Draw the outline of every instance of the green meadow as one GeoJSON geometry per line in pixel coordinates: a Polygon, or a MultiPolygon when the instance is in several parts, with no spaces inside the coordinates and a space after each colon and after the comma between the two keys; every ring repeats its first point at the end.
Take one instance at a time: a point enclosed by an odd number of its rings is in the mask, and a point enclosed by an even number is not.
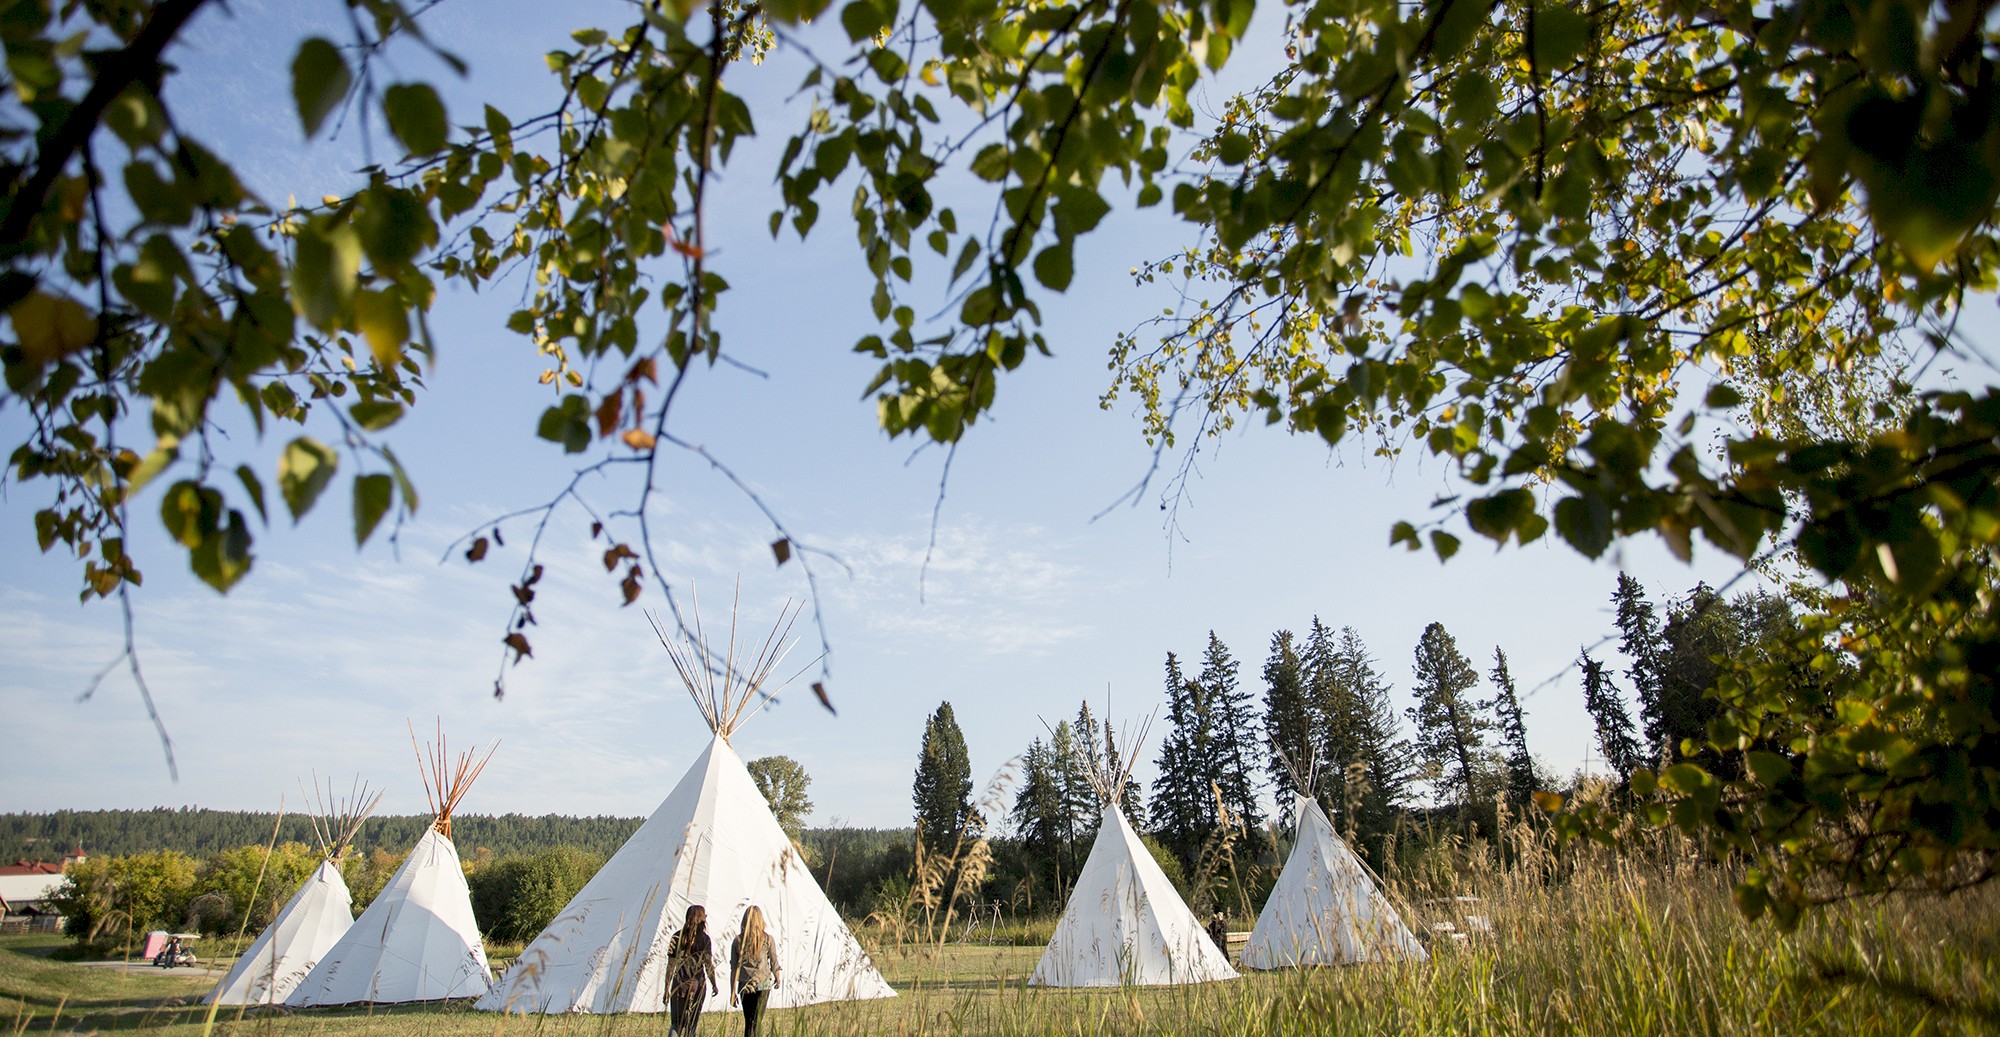
{"type": "MultiPolygon", "coordinates": [[[[1724,875],[1708,865],[1634,867],[1611,860],[1558,881],[1500,877],[1475,890],[1496,931],[1489,940],[1434,943],[1431,961],[1248,974],[1238,981],[1174,988],[1057,991],[1025,987],[1040,947],[885,939],[885,929],[856,927],[900,996],[892,1000],[824,1005],[770,1013],[763,1032],[774,1035],[957,1034],[1043,1035],[1236,1034],[1786,1034],[1889,1035],[1992,1032],[2000,1027],[2000,890],[1990,886],[1946,897],[1898,896],[1835,904],[1788,934],[1744,921],[1732,904],[1724,875]]],[[[121,973],[63,960],[68,940],[41,935],[0,938],[0,1018],[13,1036],[155,1030],[177,1037],[212,1034],[279,1037],[410,1037],[664,1034],[664,1015],[503,1017],[471,1010],[468,1004],[298,1012],[210,1010],[198,1000],[213,980],[149,969],[121,973]]],[[[703,1035],[740,1034],[740,1015],[705,1017],[703,1035]]]]}

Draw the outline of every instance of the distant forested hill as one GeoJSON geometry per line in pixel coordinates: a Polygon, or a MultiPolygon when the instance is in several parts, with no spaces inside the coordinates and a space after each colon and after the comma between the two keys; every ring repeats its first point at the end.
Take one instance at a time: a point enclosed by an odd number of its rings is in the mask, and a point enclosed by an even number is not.
{"type": "MultiPolygon", "coordinates": [[[[63,811],[37,814],[0,814],[0,863],[19,859],[55,861],[80,844],[91,855],[120,856],[149,850],[170,849],[201,857],[239,846],[269,842],[277,816],[267,812],[222,811],[194,808],[156,808],[148,810],[63,811]]],[[[462,855],[472,858],[483,849],[496,857],[540,851],[557,846],[571,846],[608,857],[635,831],[644,818],[501,815],[463,815],[453,818],[453,835],[462,855]]],[[[365,853],[377,847],[399,855],[416,842],[429,820],[427,816],[372,817],[362,828],[355,845],[365,853]]],[[[304,813],[285,816],[278,838],[313,845],[310,823],[304,813]]]]}

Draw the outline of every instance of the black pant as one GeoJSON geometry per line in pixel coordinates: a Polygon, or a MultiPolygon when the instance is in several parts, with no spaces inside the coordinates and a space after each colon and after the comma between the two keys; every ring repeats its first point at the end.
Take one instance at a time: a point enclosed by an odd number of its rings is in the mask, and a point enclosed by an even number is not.
{"type": "Polygon", "coordinates": [[[745,1028],[745,1037],[757,1037],[763,1010],[769,991],[747,990],[740,994],[745,1028]]]}
{"type": "Polygon", "coordinates": [[[669,998],[670,1032],[684,1034],[694,1034],[697,1030],[699,1018],[703,1009],[705,988],[696,987],[691,993],[676,992],[669,998]]]}

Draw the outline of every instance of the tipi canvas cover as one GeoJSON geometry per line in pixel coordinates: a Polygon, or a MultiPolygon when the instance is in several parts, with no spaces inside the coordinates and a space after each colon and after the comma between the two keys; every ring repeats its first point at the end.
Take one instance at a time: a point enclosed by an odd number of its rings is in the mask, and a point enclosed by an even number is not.
{"type": "Polygon", "coordinates": [[[491,988],[490,972],[459,857],[451,838],[434,826],[428,830],[378,896],[286,1000],[292,1008],[360,1003],[388,1004],[480,996],[491,988]]]}
{"type": "MultiPolygon", "coordinates": [[[[1182,984],[1231,979],[1239,976],[1209,937],[1114,801],[1107,806],[1097,835],[1051,941],[1028,982],[1032,985],[1063,987],[1182,984]]],[[[1122,789],[1123,775],[1113,787],[1122,789]]]]}
{"type": "Polygon", "coordinates": [[[377,897],[287,999],[290,1008],[364,1003],[391,1004],[481,996],[491,987],[491,976],[460,858],[451,837],[451,813],[491,756],[476,761],[474,753],[461,754],[450,769],[441,729],[424,774],[427,795],[431,800],[434,821],[377,897]]]}
{"type": "Polygon", "coordinates": [[[335,862],[331,859],[323,861],[217,986],[205,997],[205,1002],[232,1005],[268,1005],[281,1003],[353,924],[351,895],[335,862]]]}
{"type": "Polygon", "coordinates": [[[693,904],[705,907],[721,988],[706,1000],[706,1011],[728,1010],[728,950],[748,906],[760,907],[777,952],[781,981],[768,995],[766,1007],[785,1008],[821,1002],[896,996],[813,879],[728,739],[740,723],[767,700],[762,685],[787,648],[783,640],[798,612],[784,613],[747,667],[739,668],[733,618],[726,652],[712,652],[700,633],[698,600],[694,630],[679,628],[678,646],[656,619],[654,630],[715,737],[658,809],[529,946],[476,1008],[507,1012],[659,1012],[665,1009],[667,946],[693,904]]]}
{"type": "Polygon", "coordinates": [[[1297,795],[1297,841],[1240,957],[1244,967],[1258,969],[1390,960],[1425,960],[1428,956],[1361,862],[1334,832],[1330,820],[1314,799],[1297,795]]]}
{"type": "Polygon", "coordinates": [[[793,1007],[819,1002],[896,996],[809,873],[737,754],[719,734],[656,811],[531,944],[476,1008],[509,1012],[663,1012],[668,944],[692,904],[704,905],[722,987],[705,1002],[708,1012],[729,1009],[728,950],[747,906],[760,906],[777,949],[782,979],[769,996],[767,1007],[793,1007]]]}

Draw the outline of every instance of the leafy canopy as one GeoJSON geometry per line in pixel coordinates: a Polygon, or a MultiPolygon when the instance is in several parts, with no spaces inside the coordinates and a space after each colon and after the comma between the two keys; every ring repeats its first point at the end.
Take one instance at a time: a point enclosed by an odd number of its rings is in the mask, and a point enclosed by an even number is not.
{"type": "MultiPolygon", "coordinates": [[[[143,573],[128,549],[132,504],[145,500],[203,580],[225,591],[251,570],[254,530],[280,512],[296,521],[350,474],[357,542],[419,504],[386,436],[418,398],[433,346],[425,320],[442,280],[478,287],[524,268],[532,287],[508,323],[561,396],[532,420],[543,439],[591,460],[622,506],[601,508],[574,481],[548,504],[586,510],[622,601],[671,586],[646,534],[661,450],[701,451],[666,420],[692,373],[726,354],[713,316],[729,290],[703,222],[710,183],[756,126],[732,72],[815,18],[845,41],[800,84],[810,107],[774,171],[773,234],[810,235],[827,203],[851,212],[879,328],[853,345],[882,363],[868,388],[885,432],[954,444],[993,402],[1000,377],[1046,347],[1038,301],[1072,285],[1077,245],[1118,205],[1167,206],[1205,242],[1140,274],[1186,279],[1194,306],[1113,345],[1114,397],[1130,394],[1162,448],[1188,413],[1212,434],[1249,415],[1337,444],[1361,429],[1381,448],[1447,456],[1474,492],[1392,538],[1449,557],[1463,542],[1451,522],[1505,544],[1555,534],[1591,557],[1649,530],[1687,557],[1697,537],[1746,560],[1788,553],[1829,587],[1801,653],[1862,662],[1809,717],[1748,676],[1707,736],[1736,749],[1780,731],[1788,749],[1743,777],[1670,770],[1684,821],[1765,855],[1781,904],[1798,904],[1823,849],[1865,884],[1979,868],[2000,848],[1990,549],[2000,532],[2000,393],[1909,393],[1911,354],[1959,347],[1956,318],[1968,294],[1993,290],[2000,147],[1993,32],[1983,4],[1880,0],[1617,0],[1585,7],[1543,0],[1301,0],[1285,5],[1287,63],[1269,82],[1198,126],[1194,95],[1244,38],[1255,0],[880,0],[636,5],[628,26],[581,30],[547,61],[564,99],[547,114],[449,113],[429,84],[394,80],[378,58],[392,45],[444,52],[398,0],[349,0],[353,40],[306,39],[290,64],[290,101],[308,137],[347,105],[377,115],[402,153],[341,195],[285,208],[248,195],[226,158],[179,130],[168,105],[166,51],[207,0],[11,1],[0,12],[14,110],[1,143],[0,296],[6,393],[32,417],[8,476],[41,489],[37,541],[78,556],[85,596],[128,595],[143,573]],[[941,330],[917,337],[919,263],[953,286],[941,330]],[[285,440],[275,461],[232,463],[220,433],[243,425],[285,440]],[[985,185],[981,210],[961,221],[945,180],[985,185]],[[1858,816],[1870,841],[1839,851],[1823,835],[1858,816]]],[[[513,659],[527,656],[540,565],[528,552],[503,637],[513,659]]],[[[811,560],[774,517],[776,559],[811,560]]],[[[466,548],[472,562],[505,543],[497,526],[466,548]]]]}

